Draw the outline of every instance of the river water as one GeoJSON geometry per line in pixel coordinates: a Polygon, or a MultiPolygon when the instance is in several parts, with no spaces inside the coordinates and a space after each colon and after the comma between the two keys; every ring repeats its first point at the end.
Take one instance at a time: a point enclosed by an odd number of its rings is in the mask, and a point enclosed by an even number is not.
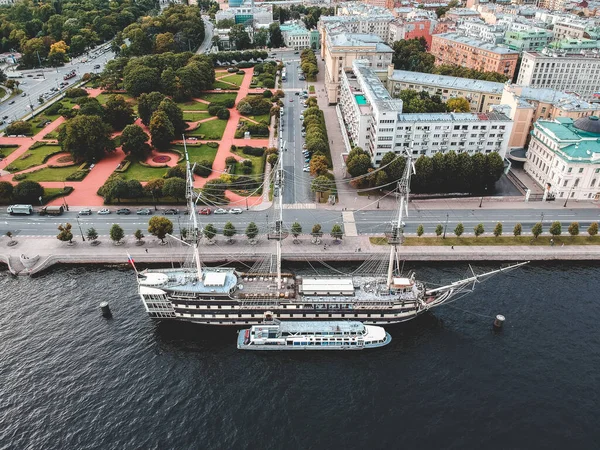
{"type": "MultiPolygon", "coordinates": [[[[151,322],[135,293],[135,281],[131,270],[122,268],[60,267],[33,279],[0,274],[0,449],[206,449],[301,449],[368,448],[520,449],[553,448],[598,449],[600,405],[600,322],[598,264],[567,264],[533,264],[478,285],[475,293],[407,324],[388,328],[394,341],[382,349],[358,352],[243,352],[236,350],[234,329],[151,322]],[[501,312],[508,318],[502,333],[491,332],[492,316],[501,312]],[[102,319],[97,304],[109,300],[114,318],[102,319]]],[[[467,265],[411,265],[425,281],[447,281],[468,274],[467,265]]],[[[475,270],[492,269],[496,265],[479,266],[475,270]]]]}

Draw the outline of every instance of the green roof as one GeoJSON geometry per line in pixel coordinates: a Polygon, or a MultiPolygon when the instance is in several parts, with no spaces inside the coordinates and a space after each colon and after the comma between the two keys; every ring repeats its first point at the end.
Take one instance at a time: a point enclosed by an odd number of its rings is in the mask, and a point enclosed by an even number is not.
{"type": "MultiPolygon", "coordinates": [[[[589,160],[581,162],[591,162],[594,154],[600,155],[600,134],[582,130],[575,127],[571,118],[560,117],[553,121],[539,120],[536,124],[538,128],[552,139],[556,138],[563,154],[558,156],[564,156],[569,159],[576,159],[589,160]],[[573,141],[571,143],[564,141],[573,141]]],[[[593,162],[600,163],[600,159],[593,162]]]]}

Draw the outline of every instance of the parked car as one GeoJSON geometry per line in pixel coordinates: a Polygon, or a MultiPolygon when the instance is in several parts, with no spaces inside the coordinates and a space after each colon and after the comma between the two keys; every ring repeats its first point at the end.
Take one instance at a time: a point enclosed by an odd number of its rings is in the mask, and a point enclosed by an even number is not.
{"type": "Polygon", "coordinates": [[[7,118],[10,116],[6,115],[2,117],[2,121],[3,120],[9,119],[7,118]]]}
{"type": "Polygon", "coordinates": [[[214,214],[227,214],[228,212],[227,210],[222,208],[219,208],[214,211],[214,214]]]}
{"type": "Polygon", "coordinates": [[[152,214],[152,210],[148,208],[144,208],[137,210],[136,214],[139,215],[150,215],[152,214]]]}
{"type": "MultiPolygon", "coordinates": [[[[211,210],[210,208],[203,208],[199,210],[199,214],[204,215],[210,215],[212,211],[211,210]]],[[[216,211],[215,212],[216,214],[216,211]]]]}
{"type": "Polygon", "coordinates": [[[90,215],[92,214],[92,210],[89,208],[85,208],[81,210],[80,210],[78,214],[79,215],[90,215]]]}
{"type": "MultiPolygon", "coordinates": [[[[98,212],[99,215],[106,215],[111,213],[111,211],[109,209],[105,208],[101,209],[98,212]]],[[[117,213],[118,214],[119,214],[118,210],[117,213]]]]}
{"type": "Polygon", "coordinates": [[[299,51],[294,52],[295,55],[298,55],[299,53],[299,51]]]}
{"type": "Polygon", "coordinates": [[[310,172],[310,168],[305,166],[303,169],[303,172],[310,172]]]}
{"type": "Polygon", "coordinates": [[[233,208],[229,210],[229,213],[232,214],[241,214],[243,212],[241,208],[233,208]]]}
{"type": "Polygon", "coordinates": [[[302,131],[301,134],[302,137],[306,137],[306,132],[302,131]]]}
{"type": "Polygon", "coordinates": [[[15,104],[15,100],[13,100],[9,102],[9,105],[11,105],[15,104]]]}
{"type": "Polygon", "coordinates": [[[301,94],[299,92],[295,92],[295,95],[298,96],[301,94]]]}
{"type": "Polygon", "coordinates": [[[178,215],[179,211],[176,209],[166,209],[164,212],[165,215],[178,215]]]}
{"type": "Polygon", "coordinates": [[[116,211],[117,214],[122,215],[120,214],[128,215],[132,212],[131,211],[129,208],[121,208],[116,211]]]}
{"type": "Polygon", "coordinates": [[[21,97],[26,97],[27,95],[27,93],[23,92],[21,95],[21,97]]]}

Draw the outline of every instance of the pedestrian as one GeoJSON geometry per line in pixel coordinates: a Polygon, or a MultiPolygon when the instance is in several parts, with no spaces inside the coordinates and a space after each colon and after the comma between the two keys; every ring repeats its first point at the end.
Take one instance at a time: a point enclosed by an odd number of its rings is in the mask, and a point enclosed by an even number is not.
{"type": "Polygon", "coordinates": [[[564,247],[565,243],[564,245],[564,241],[561,246],[562,247],[564,247]]]}
{"type": "Polygon", "coordinates": [[[454,248],[453,244],[451,247],[452,251],[454,248]]]}
{"type": "Polygon", "coordinates": [[[148,249],[146,247],[145,252],[148,253],[148,249]]]}
{"type": "Polygon", "coordinates": [[[550,245],[553,246],[554,246],[554,242],[552,238],[550,241],[550,245]]]}

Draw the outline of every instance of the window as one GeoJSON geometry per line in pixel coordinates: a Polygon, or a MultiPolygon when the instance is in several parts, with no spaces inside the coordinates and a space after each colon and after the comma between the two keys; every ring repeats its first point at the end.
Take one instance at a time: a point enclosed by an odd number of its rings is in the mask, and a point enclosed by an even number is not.
{"type": "Polygon", "coordinates": [[[582,168],[580,168],[579,171],[580,174],[583,173],[584,169],[582,168]]]}

